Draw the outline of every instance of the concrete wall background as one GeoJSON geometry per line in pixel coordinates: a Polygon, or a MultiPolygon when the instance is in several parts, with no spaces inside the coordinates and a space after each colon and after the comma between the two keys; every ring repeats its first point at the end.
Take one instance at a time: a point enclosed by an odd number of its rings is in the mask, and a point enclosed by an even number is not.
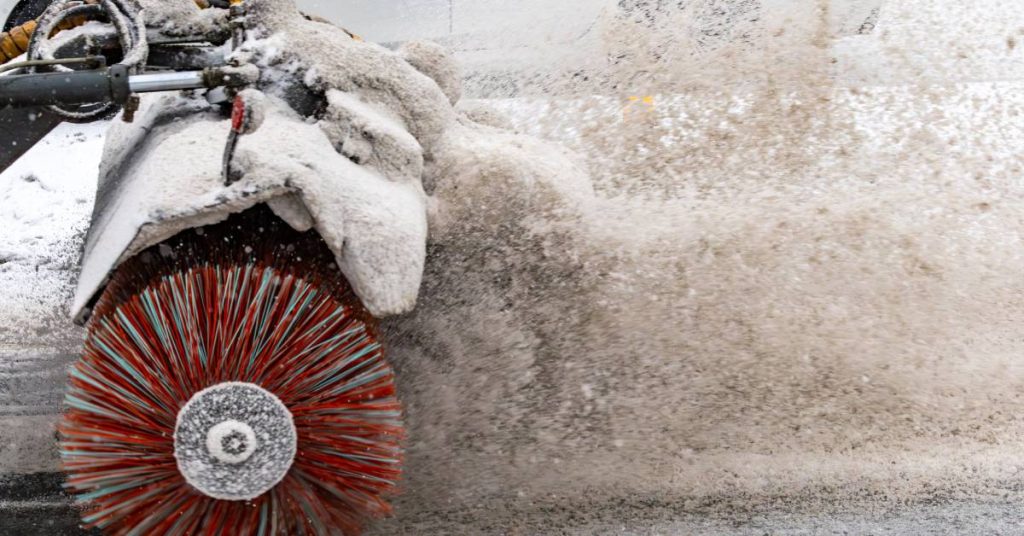
{"type": "MultiPolygon", "coordinates": [[[[767,58],[761,49],[738,54],[749,63],[738,67],[736,51],[727,47],[710,50],[677,31],[675,36],[621,24],[617,17],[624,5],[652,5],[650,0],[566,0],[558,3],[539,0],[408,0],[391,2],[299,0],[303,9],[328,17],[378,43],[430,38],[450,47],[466,71],[470,96],[481,97],[641,93],[666,92],[689,81],[681,73],[719,68],[724,74],[723,81],[785,76],[785,61],[801,61],[783,54],[767,58]],[[674,72],[673,84],[658,88],[644,87],[644,75],[627,85],[597,81],[631,43],[635,47],[670,46],[675,57],[688,54],[703,57],[703,61],[676,65],[614,65],[615,70],[634,71],[656,68],[674,72]],[[590,84],[580,86],[565,82],[583,72],[593,78],[590,84]],[[497,76],[501,81],[480,79],[497,76]]],[[[834,58],[829,72],[838,82],[854,85],[891,85],[916,83],[924,79],[968,82],[1016,79],[1024,75],[1024,64],[1018,54],[1007,53],[1006,40],[1014,19],[1001,14],[1014,11],[1013,5],[1004,1],[929,4],[875,0],[763,0],[722,3],[696,0],[679,4],[689,9],[726,12],[741,5],[751,5],[762,27],[779,34],[782,41],[820,30],[801,23],[803,13],[821,9],[827,19],[827,46],[834,58]],[[960,57],[954,62],[946,61],[952,49],[960,57]]],[[[692,24],[689,33],[701,33],[708,21],[669,21],[669,25],[692,24]]]]}
{"type": "MultiPolygon", "coordinates": [[[[347,25],[374,41],[401,41],[413,39],[442,39],[454,36],[475,36],[478,41],[522,44],[540,39],[565,42],[577,37],[593,25],[604,11],[615,10],[621,5],[657,4],[651,1],[585,0],[563,0],[559,2],[540,0],[518,0],[513,2],[498,0],[391,0],[387,1],[357,0],[336,1],[324,0],[299,0],[299,4],[306,10],[347,25]]],[[[840,33],[855,33],[884,0],[829,0],[833,28],[840,33]]],[[[798,6],[794,0],[758,0],[769,11],[786,11],[798,6]]],[[[690,1],[678,5],[700,3],[690,1]]]]}

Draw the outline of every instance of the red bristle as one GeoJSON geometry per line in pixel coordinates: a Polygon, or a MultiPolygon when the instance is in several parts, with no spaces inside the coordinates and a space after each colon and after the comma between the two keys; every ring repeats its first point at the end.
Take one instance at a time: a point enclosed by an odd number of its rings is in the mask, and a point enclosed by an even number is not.
{"type": "Polygon", "coordinates": [[[358,302],[315,233],[295,233],[261,208],[198,232],[189,231],[123,265],[94,310],[83,355],[69,381],[67,410],[60,423],[61,449],[70,490],[82,500],[85,523],[111,534],[345,534],[357,534],[366,521],[390,513],[387,497],[394,493],[400,474],[402,425],[392,370],[383,358],[373,320],[358,302]],[[277,396],[292,413],[298,439],[296,459],[284,479],[268,492],[251,501],[214,500],[189,485],[179,471],[174,454],[174,434],[177,414],[196,392],[225,381],[256,384],[277,396]],[[361,373],[372,379],[360,386],[345,386],[346,380],[361,373]]]}

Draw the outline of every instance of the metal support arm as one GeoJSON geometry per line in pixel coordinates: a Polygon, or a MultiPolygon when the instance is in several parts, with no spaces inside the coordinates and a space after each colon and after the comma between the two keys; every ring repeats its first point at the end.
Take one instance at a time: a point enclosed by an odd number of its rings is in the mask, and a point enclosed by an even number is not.
{"type": "Polygon", "coordinates": [[[61,122],[61,117],[48,111],[46,106],[52,104],[72,105],[105,102],[124,104],[132,94],[193,89],[246,86],[258,81],[259,71],[255,66],[209,68],[199,71],[175,72],[129,75],[126,68],[116,65],[105,69],[59,73],[24,74],[0,76],[0,172],[6,169],[61,122]]]}
{"type": "Polygon", "coordinates": [[[119,104],[126,103],[131,94],[220,87],[234,87],[247,85],[255,81],[258,74],[251,69],[224,67],[194,71],[130,75],[126,67],[115,65],[104,69],[85,71],[0,76],[0,107],[36,106],[53,104],[72,105],[108,102],[119,104]]]}

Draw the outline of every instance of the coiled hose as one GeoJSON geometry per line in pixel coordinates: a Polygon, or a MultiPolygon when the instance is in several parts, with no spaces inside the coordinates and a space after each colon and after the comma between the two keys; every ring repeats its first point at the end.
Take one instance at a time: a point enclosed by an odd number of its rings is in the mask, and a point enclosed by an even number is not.
{"type": "MultiPolygon", "coordinates": [[[[73,26],[83,19],[87,20],[105,16],[116,30],[123,55],[119,64],[128,67],[130,73],[139,73],[144,66],[148,56],[148,44],[146,38],[146,28],[143,20],[141,7],[133,0],[93,0],[86,2],[75,0],[57,0],[50,4],[41,16],[36,20],[37,25],[30,37],[26,52],[28,61],[47,60],[55,60],[53,53],[47,45],[50,36],[59,31],[62,27],[73,26]]],[[[74,121],[88,121],[100,118],[114,110],[116,106],[113,102],[82,107],[68,108],[58,105],[48,106],[49,110],[67,120],[74,121]]],[[[50,68],[58,72],[65,72],[73,70],[60,64],[50,68]]],[[[28,67],[29,72],[36,72],[38,67],[28,67]]]]}
{"type": "MultiPolygon", "coordinates": [[[[6,32],[0,32],[0,65],[16,59],[28,51],[29,43],[38,26],[38,21],[31,20],[6,32]]],[[[82,25],[90,20],[88,16],[81,15],[77,16],[68,16],[58,23],[55,31],[68,30],[82,25]]],[[[230,0],[194,0],[197,6],[202,9],[213,7],[224,8],[228,7],[230,0]]],[[[313,15],[305,15],[309,20],[333,25],[334,23],[321,17],[313,15]]],[[[342,28],[351,38],[362,41],[361,37],[344,28],[342,28]]],[[[98,4],[99,0],[83,0],[82,5],[93,5],[98,4]]]]}
{"type": "MultiPolygon", "coordinates": [[[[31,20],[0,34],[0,65],[15,59],[28,51],[28,44],[38,25],[37,21],[31,20]]],[[[85,24],[90,19],[86,16],[79,15],[66,18],[57,25],[56,31],[68,30],[85,24]]],[[[83,0],[81,4],[98,4],[99,0],[83,0]]]]}

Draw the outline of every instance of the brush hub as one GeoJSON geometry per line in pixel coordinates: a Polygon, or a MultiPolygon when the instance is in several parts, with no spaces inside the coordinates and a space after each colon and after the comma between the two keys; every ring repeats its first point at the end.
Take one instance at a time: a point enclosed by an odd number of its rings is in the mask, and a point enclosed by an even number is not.
{"type": "Polygon", "coordinates": [[[174,436],[175,456],[179,470],[189,484],[209,497],[225,500],[251,500],[267,492],[283,479],[292,465],[297,449],[297,436],[291,412],[274,394],[254,384],[233,382],[216,385],[195,394],[179,412],[174,436]]]}
{"type": "Polygon", "coordinates": [[[214,458],[223,463],[230,464],[237,464],[242,463],[249,459],[257,449],[258,445],[254,430],[246,423],[229,419],[214,426],[208,431],[206,441],[207,449],[214,458]]]}

